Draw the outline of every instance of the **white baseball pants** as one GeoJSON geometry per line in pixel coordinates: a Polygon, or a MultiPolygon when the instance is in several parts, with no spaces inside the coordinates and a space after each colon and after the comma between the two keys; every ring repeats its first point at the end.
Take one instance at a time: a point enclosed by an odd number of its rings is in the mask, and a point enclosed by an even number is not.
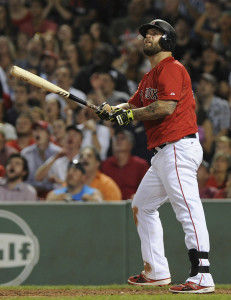
{"type": "MultiPolygon", "coordinates": [[[[132,203],[133,212],[141,242],[141,250],[144,263],[144,270],[147,277],[151,279],[158,280],[171,277],[167,260],[165,256],[163,237],[163,228],[159,217],[158,208],[169,199],[176,215],[177,220],[181,222],[185,235],[185,242],[188,250],[193,249],[200,251],[209,252],[210,248],[209,239],[203,208],[199,195],[197,179],[197,170],[202,160],[203,153],[202,148],[197,138],[188,138],[166,145],[163,149],[157,148],[158,152],[151,160],[151,166],[144,177],[137,191],[132,203]]],[[[214,286],[214,282],[210,273],[198,273],[196,276],[188,278],[187,281],[191,281],[204,286],[214,286]]],[[[209,259],[200,259],[200,266],[209,266],[209,259]]]]}

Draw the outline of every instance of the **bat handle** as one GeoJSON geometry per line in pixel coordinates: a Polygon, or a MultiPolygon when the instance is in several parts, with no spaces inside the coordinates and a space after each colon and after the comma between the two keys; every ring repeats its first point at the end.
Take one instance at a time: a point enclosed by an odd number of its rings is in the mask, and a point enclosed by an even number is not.
{"type": "Polygon", "coordinates": [[[84,100],[72,94],[70,94],[68,98],[76,102],[88,107],[89,108],[90,108],[96,111],[97,109],[98,111],[98,106],[95,105],[86,101],[87,100],[84,100]]]}

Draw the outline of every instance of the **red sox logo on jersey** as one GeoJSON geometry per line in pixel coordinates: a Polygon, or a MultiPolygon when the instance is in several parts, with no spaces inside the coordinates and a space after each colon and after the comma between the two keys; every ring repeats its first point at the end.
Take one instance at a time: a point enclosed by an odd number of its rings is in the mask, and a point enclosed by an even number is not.
{"type": "Polygon", "coordinates": [[[158,98],[158,90],[156,89],[150,88],[146,88],[145,91],[145,98],[148,99],[157,100],[158,98]]]}
{"type": "MultiPolygon", "coordinates": [[[[158,90],[156,89],[150,88],[146,88],[145,91],[145,99],[149,99],[156,100],[158,99],[158,90]]],[[[143,102],[143,90],[141,90],[140,93],[140,97],[142,104],[143,102]]]]}

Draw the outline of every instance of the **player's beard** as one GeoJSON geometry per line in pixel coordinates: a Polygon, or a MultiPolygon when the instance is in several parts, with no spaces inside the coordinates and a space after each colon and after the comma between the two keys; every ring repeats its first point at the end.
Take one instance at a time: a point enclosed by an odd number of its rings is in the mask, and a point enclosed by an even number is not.
{"type": "Polygon", "coordinates": [[[143,52],[148,56],[153,56],[162,51],[162,50],[158,43],[154,45],[152,43],[152,46],[146,47],[144,43],[143,52]]]}

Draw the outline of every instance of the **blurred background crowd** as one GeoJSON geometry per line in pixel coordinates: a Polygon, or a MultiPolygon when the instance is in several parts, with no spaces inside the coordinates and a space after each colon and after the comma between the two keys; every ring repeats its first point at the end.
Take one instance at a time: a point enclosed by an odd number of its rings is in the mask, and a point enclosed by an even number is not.
{"type": "Polygon", "coordinates": [[[194,96],[195,96],[199,135],[204,152],[204,159],[198,171],[198,181],[201,198],[231,198],[231,130],[230,126],[231,86],[231,0],[225,0],[64,0],[0,0],[0,195],[1,201],[9,200],[32,201],[67,201],[71,200],[96,201],[126,200],[132,198],[143,176],[149,167],[152,154],[146,147],[146,138],[142,122],[136,121],[121,128],[110,122],[102,122],[93,111],[72,101],[29,85],[10,75],[11,66],[16,65],[44,78],[77,96],[98,105],[106,101],[112,106],[127,101],[136,90],[143,75],[150,70],[150,65],[143,53],[143,41],[138,32],[139,26],[157,18],[164,19],[176,29],[177,39],[174,57],[186,67],[191,77],[194,96]]]}

